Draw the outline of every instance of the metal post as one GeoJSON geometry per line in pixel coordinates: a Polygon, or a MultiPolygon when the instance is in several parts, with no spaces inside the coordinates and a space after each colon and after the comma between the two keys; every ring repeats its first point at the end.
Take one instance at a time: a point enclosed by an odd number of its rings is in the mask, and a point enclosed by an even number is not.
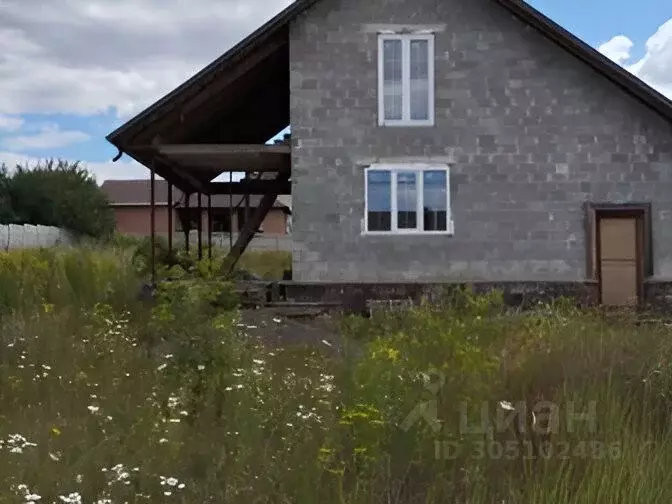
{"type": "Polygon", "coordinates": [[[202,196],[200,192],[198,192],[197,203],[197,211],[198,215],[197,226],[198,238],[197,236],[198,252],[198,259],[202,260],[203,256],[202,251],[202,200],[201,196],[202,196]]]}
{"type": "Polygon", "coordinates": [[[152,287],[156,285],[155,245],[155,239],[156,235],[155,226],[155,159],[152,159],[150,171],[150,235],[151,249],[150,256],[151,278],[152,287]]]}
{"type": "MultiPolygon", "coordinates": [[[[212,215],[211,196],[209,193],[207,202],[208,208],[207,212],[208,218],[207,217],[208,225],[208,258],[211,262],[212,258],[212,215]]],[[[209,267],[212,267],[211,263],[209,267]]]]}
{"type": "Polygon", "coordinates": [[[170,182],[167,184],[168,190],[167,198],[168,214],[168,250],[170,255],[172,255],[173,247],[173,234],[174,230],[173,221],[173,214],[174,210],[173,205],[173,186],[170,182]]]}
{"type": "Polygon", "coordinates": [[[230,244],[229,250],[233,249],[233,210],[232,187],[232,173],[230,170],[229,175],[229,217],[230,221],[229,228],[230,226],[229,237],[229,246],[230,244]]]}
{"type": "Polygon", "coordinates": [[[184,226],[185,238],[185,250],[188,257],[190,250],[190,242],[191,220],[190,199],[191,193],[185,193],[185,209],[184,209],[186,216],[186,226],[184,226]]]}
{"type": "MultiPolygon", "coordinates": [[[[250,217],[250,190],[246,188],[245,193],[245,200],[244,217],[244,221],[245,223],[249,221],[250,217]]],[[[246,177],[247,179],[247,174],[246,177]]]]}

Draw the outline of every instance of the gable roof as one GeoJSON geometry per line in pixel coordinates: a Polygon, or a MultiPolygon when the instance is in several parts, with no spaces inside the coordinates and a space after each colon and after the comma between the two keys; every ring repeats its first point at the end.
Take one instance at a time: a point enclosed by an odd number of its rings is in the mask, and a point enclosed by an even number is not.
{"type": "Polygon", "coordinates": [[[221,56],[176,88],[108,135],[106,139],[114,145],[121,149],[119,143],[120,137],[130,130],[149,120],[153,114],[159,115],[167,108],[177,102],[181,103],[187,99],[193,94],[197,94],[203,87],[207,83],[229,67],[242,56],[285,28],[303,12],[320,0],[295,0],[293,3],[234,46],[221,56]]]}
{"type": "Polygon", "coordinates": [[[651,108],[672,123],[672,101],[640,79],[559,25],[523,0],[494,0],[524,22],[539,31],[547,38],[575,57],[588,65],[632,96],[651,108]]]}
{"type": "MultiPolygon", "coordinates": [[[[617,64],[612,61],[522,0],[490,0],[501,6],[575,57],[581,60],[635,98],[649,107],[672,123],[672,101],[617,64]]],[[[120,138],[142,123],[151,122],[164,112],[166,107],[175,105],[184,101],[244,54],[288,26],[296,18],[319,0],[296,0],[292,4],[188,80],[107,136],[107,140],[121,149],[120,138]]]]}
{"type": "MultiPolygon", "coordinates": [[[[111,206],[150,206],[150,180],[143,179],[135,180],[106,180],[101,187],[111,206]]],[[[168,203],[168,183],[164,180],[155,180],[155,205],[165,207],[168,203]]],[[[213,208],[229,208],[230,204],[229,194],[212,195],[211,204],[213,208]]],[[[184,207],[184,193],[173,186],[173,204],[177,207],[184,207]]],[[[287,211],[291,209],[285,200],[278,198],[272,207],[287,211]]],[[[250,195],[250,207],[257,207],[262,197],[258,195],[250,195]]],[[[233,195],[233,206],[244,205],[243,195],[233,195]]],[[[192,194],[189,201],[191,208],[197,207],[197,194],[192,194]]],[[[207,196],[202,198],[202,207],[207,208],[207,196]]]]}

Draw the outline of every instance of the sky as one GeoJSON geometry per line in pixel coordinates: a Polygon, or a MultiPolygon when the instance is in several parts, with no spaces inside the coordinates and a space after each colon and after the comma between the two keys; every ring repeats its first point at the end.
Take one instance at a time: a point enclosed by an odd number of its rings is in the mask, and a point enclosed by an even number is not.
{"type": "MultiPolygon", "coordinates": [[[[117,163],[110,162],[117,152],[103,137],[202,68],[289,4],[292,0],[198,0],[197,5],[191,0],[32,0],[28,9],[26,0],[0,0],[0,161],[10,166],[51,157],[83,162],[101,184],[105,179],[146,178],[149,171],[125,156],[117,163]]],[[[530,0],[531,4],[555,21],[672,99],[672,1],[664,0],[530,0]]]]}

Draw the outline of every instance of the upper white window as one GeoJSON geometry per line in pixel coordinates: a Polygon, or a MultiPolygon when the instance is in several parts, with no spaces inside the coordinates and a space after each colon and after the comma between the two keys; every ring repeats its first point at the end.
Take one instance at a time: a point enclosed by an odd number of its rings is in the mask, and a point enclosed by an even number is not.
{"type": "Polygon", "coordinates": [[[432,126],[434,122],[434,36],[430,34],[386,34],[379,36],[378,62],[379,66],[379,124],[387,126],[432,126]]]}
{"type": "Polygon", "coordinates": [[[425,165],[421,164],[403,165],[382,165],[373,165],[366,169],[365,192],[365,233],[370,234],[453,234],[453,226],[450,204],[450,185],[449,168],[445,165],[425,165]]]}

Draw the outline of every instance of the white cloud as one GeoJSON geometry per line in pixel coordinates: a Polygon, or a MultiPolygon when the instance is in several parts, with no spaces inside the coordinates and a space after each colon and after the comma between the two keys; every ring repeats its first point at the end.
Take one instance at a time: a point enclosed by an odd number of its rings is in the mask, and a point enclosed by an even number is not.
{"type": "MultiPolygon", "coordinates": [[[[132,160],[121,160],[115,163],[111,161],[105,162],[84,162],[80,164],[94,175],[99,185],[107,179],[130,179],[147,178],[148,170],[143,166],[132,160]]],[[[33,167],[40,161],[45,159],[25,155],[16,152],[0,151],[0,165],[5,164],[9,169],[13,169],[17,165],[33,167]]]]}
{"type": "Polygon", "coordinates": [[[602,53],[624,67],[638,77],[666,96],[672,99],[672,18],[662,25],[658,29],[646,42],[646,54],[639,60],[631,62],[631,54],[634,44],[629,38],[623,35],[618,35],[598,48],[602,53]]]}
{"type": "Polygon", "coordinates": [[[44,125],[38,133],[26,135],[7,136],[0,142],[4,148],[16,151],[21,151],[41,149],[50,149],[62,147],[86,141],[90,138],[90,135],[80,131],[70,130],[62,130],[56,125],[44,125]]]}
{"type": "Polygon", "coordinates": [[[603,54],[618,64],[622,64],[630,58],[630,52],[634,45],[634,44],[627,36],[619,35],[614,37],[609,41],[598,47],[598,50],[603,54]]]}
{"type": "Polygon", "coordinates": [[[11,115],[0,114],[0,131],[15,131],[21,128],[25,122],[23,118],[19,117],[9,116],[11,115]]]}
{"type": "Polygon", "coordinates": [[[0,113],[12,114],[35,113],[67,113],[90,115],[113,110],[123,117],[136,113],[178,85],[289,4],[292,0],[199,0],[196,7],[192,0],[77,0],[32,0],[28,10],[25,0],[1,0],[0,8],[0,113]]]}
{"type": "MultiPolygon", "coordinates": [[[[196,4],[191,0],[72,0],[31,0],[29,10],[25,0],[1,0],[0,8],[0,114],[47,113],[70,113],[88,115],[114,110],[124,118],[139,111],[182,82],[289,4],[293,0],[199,0],[196,4]]],[[[648,40],[646,57],[628,66],[632,71],[663,92],[672,93],[671,65],[672,61],[672,19],[648,40]]],[[[621,64],[627,64],[634,44],[627,36],[619,35],[601,46],[600,50],[621,64]]]]}
{"type": "Polygon", "coordinates": [[[149,170],[135,161],[120,160],[116,162],[109,161],[105,162],[84,162],[83,164],[87,169],[91,173],[95,176],[98,183],[101,184],[106,180],[111,179],[142,179],[149,178],[149,170]]]}

